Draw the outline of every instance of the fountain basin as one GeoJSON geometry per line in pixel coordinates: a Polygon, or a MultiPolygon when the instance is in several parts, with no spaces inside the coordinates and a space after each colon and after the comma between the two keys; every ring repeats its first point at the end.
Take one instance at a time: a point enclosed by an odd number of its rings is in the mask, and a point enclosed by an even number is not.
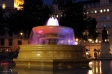
{"type": "Polygon", "coordinates": [[[59,45],[61,45],[59,44],[64,45],[75,45],[74,34],[74,32],[72,28],[63,26],[36,26],[38,27],[33,27],[31,32],[29,40],[29,44],[49,44],[49,39],[56,39],[57,42],[54,44],[59,45]]]}
{"type": "MultiPolygon", "coordinates": [[[[40,68],[42,67],[48,69],[53,69],[53,67],[59,66],[59,64],[63,63],[66,67],[70,65],[74,67],[89,67],[88,63],[89,63],[90,60],[86,59],[85,50],[85,48],[84,47],[79,45],[80,46],[76,45],[23,45],[19,47],[22,49],[20,49],[17,59],[14,59],[15,63],[16,61],[16,66],[28,67],[33,68],[31,67],[36,68],[40,68]]],[[[60,66],[62,66],[61,64],[60,66]]]]}

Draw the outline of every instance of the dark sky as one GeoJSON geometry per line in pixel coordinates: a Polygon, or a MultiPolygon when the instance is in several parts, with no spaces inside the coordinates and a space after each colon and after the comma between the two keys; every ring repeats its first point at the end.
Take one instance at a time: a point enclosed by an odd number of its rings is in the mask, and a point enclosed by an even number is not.
{"type": "Polygon", "coordinates": [[[54,0],[44,0],[42,1],[46,4],[48,4],[52,5],[53,1],[54,0]]]}
{"type": "MultiPolygon", "coordinates": [[[[52,5],[53,2],[53,0],[43,0],[43,1],[45,4],[49,4],[52,5]]],[[[93,1],[93,0],[75,0],[77,3],[78,1],[93,1]]],[[[75,1],[73,0],[73,1],[75,1]]]]}

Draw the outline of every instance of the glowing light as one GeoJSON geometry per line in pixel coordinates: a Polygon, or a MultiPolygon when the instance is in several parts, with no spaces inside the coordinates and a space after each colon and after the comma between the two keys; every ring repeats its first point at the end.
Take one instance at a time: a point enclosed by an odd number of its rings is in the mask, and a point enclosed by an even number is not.
{"type": "Polygon", "coordinates": [[[38,58],[40,55],[41,54],[37,54],[38,58]]]}
{"type": "Polygon", "coordinates": [[[92,43],[92,39],[88,39],[90,43],[91,41],[92,43]]]}
{"type": "Polygon", "coordinates": [[[23,32],[20,32],[21,37],[23,34],[23,32]]]}
{"type": "Polygon", "coordinates": [[[88,51],[87,53],[86,51],[86,55],[89,55],[88,51]]]}
{"type": "Polygon", "coordinates": [[[50,17],[47,23],[47,26],[59,26],[58,20],[56,18],[51,17],[51,19],[50,17]]]}
{"type": "Polygon", "coordinates": [[[89,62],[89,67],[92,68],[93,64],[93,62],[89,62]]]}
{"type": "Polygon", "coordinates": [[[39,31],[39,33],[42,33],[42,31],[39,31]]]}
{"type": "Polygon", "coordinates": [[[14,0],[14,8],[17,8],[17,10],[22,10],[23,8],[22,4],[23,5],[24,4],[24,0],[14,0]]]}
{"type": "Polygon", "coordinates": [[[4,2],[2,5],[3,10],[4,9],[6,8],[6,4],[4,2]]]}
{"type": "Polygon", "coordinates": [[[109,12],[109,9],[107,9],[107,12],[109,12]]]}
{"type": "Polygon", "coordinates": [[[78,42],[75,42],[75,45],[78,45],[78,42]]]}
{"type": "Polygon", "coordinates": [[[95,42],[98,43],[98,39],[96,39],[95,42]]]}
{"type": "Polygon", "coordinates": [[[77,43],[78,42],[78,38],[76,38],[77,43]]]}
{"type": "Polygon", "coordinates": [[[87,74],[93,74],[92,70],[89,70],[87,74]]]}

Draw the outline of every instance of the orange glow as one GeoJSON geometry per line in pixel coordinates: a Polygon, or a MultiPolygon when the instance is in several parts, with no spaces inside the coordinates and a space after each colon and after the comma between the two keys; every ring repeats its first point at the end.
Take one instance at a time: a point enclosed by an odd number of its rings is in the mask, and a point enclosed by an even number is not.
{"type": "Polygon", "coordinates": [[[17,10],[22,10],[23,8],[24,0],[14,0],[14,8],[17,8],[17,10]]]}

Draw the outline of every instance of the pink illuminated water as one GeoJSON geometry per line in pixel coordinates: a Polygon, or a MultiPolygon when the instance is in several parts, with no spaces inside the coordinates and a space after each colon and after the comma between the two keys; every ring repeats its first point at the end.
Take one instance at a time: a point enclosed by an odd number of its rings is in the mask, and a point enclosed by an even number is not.
{"type": "Polygon", "coordinates": [[[58,20],[55,18],[52,17],[50,18],[49,19],[47,22],[46,26],[59,26],[58,20]]]}

